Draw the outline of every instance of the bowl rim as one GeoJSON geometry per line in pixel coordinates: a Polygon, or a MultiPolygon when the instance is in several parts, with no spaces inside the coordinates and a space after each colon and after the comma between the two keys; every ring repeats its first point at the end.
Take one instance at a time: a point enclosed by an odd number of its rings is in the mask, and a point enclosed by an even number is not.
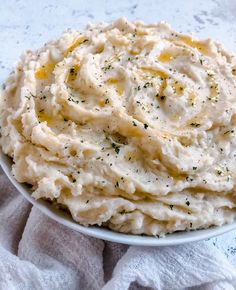
{"type": "Polygon", "coordinates": [[[139,246],[170,246],[199,241],[211,238],[228,232],[236,228],[236,221],[231,223],[206,229],[201,229],[193,231],[184,231],[172,233],[160,238],[148,236],[120,233],[102,227],[92,226],[87,227],[79,224],[72,219],[71,215],[53,207],[51,204],[43,200],[37,200],[32,197],[30,192],[26,185],[22,183],[20,183],[13,177],[11,169],[13,164],[12,159],[5,155],[0,148],[0,164],[3,171],[14,186],[31,204],[37,208],[44,214],[55,221],[73,230],[92,237],[104,240],[123,244],[139,246]]]}

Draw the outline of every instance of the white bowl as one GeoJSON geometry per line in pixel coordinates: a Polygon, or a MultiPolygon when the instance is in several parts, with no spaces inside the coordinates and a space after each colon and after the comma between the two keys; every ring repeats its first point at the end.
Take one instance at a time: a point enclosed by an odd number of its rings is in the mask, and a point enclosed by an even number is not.
{"type": "Polygon", "coordinates": [[[159,238],[148,236],[143,236],[128,234],[118,233],[102,227],[93,226],[87,227],[81,225],[75,222],[69,214],[57,209],[47,202],[42,200],[36,200],[31,196],[31,192],[28,186],[20,183],[15,180],[11,173],[12,161],[10,158],[3,154],[0,149],[0,163],[3,170],[8,177],[11,182],[16,188],[25,198],[42,212],[59,223],[60,223],[74,230],[87,235],[97,238],[109,241],[131,245],[146,246],[166,246],[175,245],[207,239],[224,233],[234,229],[236,229],[236,221],[230,224],[224,225],[220,227],[212,227],[208,229],[204,229],[195,231],[182,232],[178,232],[170,234],[163,238],[159,238]]]}

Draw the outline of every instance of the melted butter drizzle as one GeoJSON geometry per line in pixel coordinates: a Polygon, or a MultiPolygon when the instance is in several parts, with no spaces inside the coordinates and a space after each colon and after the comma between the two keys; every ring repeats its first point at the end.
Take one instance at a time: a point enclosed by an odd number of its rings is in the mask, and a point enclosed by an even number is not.
{"type": "Polygon", "coordinates": [[[77,38],[68,49],[65,50],[63,54],[65,55],[63,56],[66,56],[71,52],[77,47],[83,43],[89,40],[84,36],[80,36],[82,37],[77,38]]]}
{"type": "Polygon", "coordinates": [[[158,70],[150,68],[142,68],[142,70],[148,72],[152,74],[150,75],[154,75],[160,77],[161,83],[160,88],[159,86],[159,90],[156,96],[159,97],[160,97],[161,100],[164,100],[165,98],[164,92],[167,86],[167,82],[168,74],[160,70],[158,70]]]}
{"type": "Polygon", "coordinates": [[[75,64],[70,70],[68,75],[67,78],[66,82],[69,83],[71,83],[75,81],[79,71],[80,67],[80,65],[79,64],[75,64]]]}
{"type": "Polygon", "coordinates": [[[166,40],[177,44],[178,42],[179,44],[181,43],[185,45],[190,47],[195,48],[201,53],[205,55],[208,55],[209,53],[209,45],[203,41],[198,41],[193,39],[192,37],[184,35],[177,35],[173,38],[169,38],[171,37],[166,38],[166,40]]]}
{"type": "Polygon", "coordinates": [[[107,80],[106,83],[107,84],[114,88],[118,95],[120,96],[122,95],[124,91],[124,87],[122,82],[120,80],[113,78],[111,78],[107,80]]]}
{"type": "Polygon", "coordinates": [[[158,58],[158,62],[159,61],[164,63],[169,62],[173,59],[173,55],[171,53],[165,51],[161,52],[161,53],[158,58]]]}
{"type": "Polygon", "coordinates": [[[56,63],[52,62],[51,63],[47,63],[38,69],[35,73],[35,78],[39,80],[42,80],[48,78],[52,73],[55,67],[56,63]]]}

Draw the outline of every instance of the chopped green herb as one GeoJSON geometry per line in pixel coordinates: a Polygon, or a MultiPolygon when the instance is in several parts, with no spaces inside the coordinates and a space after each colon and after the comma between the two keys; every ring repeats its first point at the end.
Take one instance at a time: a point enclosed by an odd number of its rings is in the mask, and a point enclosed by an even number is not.
{"type": "Polygon", "coordinates": [[[143,87],[145,88],[152,87],[153,87],[153,83],[149,82],[146,82],[143,87]]]}
{"type": "Polygon", "coordinates": [[[222,175],[223,172],[221,170],[217,170],[217,174],[220,175],[222,175]]]}
{"type": "Polygon", "coordinates": [[[120,150],[120,147],[114,143],[112,143],[112,147],[114,148],[116,153],[119,154],[120,150]]]}
{"type": "Polygon", "coordinates": [[[224,135],[228,134],[229,133],[234,133],[234,130],[229,130],[225,132],[224,131],[224,135]]]}
{"type": "Polygon", "coordinates": [[[198,123],[191,123],[190,126],[194,127],[198,127],[202,125],[198,123]]]}
{"type": "Polygon", "coordinates": [[[107,66],[102,67],[102,69],[105,73],[106,72],[114,67],[110,66],[112,65],[110,64],[107,66]]]}

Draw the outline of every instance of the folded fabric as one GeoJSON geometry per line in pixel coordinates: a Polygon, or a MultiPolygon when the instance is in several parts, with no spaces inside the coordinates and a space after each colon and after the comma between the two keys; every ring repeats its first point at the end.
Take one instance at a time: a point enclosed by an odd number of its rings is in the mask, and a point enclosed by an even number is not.
{"type": "Polygon", "coordinates": [[[0,290],[18,289],[27,290],[58,290],[71,289],[92,290],[101,289],[105,290],[148,289],[207,289],[236,289],[236,270],[228,261],[224,254],[214,247],[202,242],[194,243],[172,247],[139,247],[129,246],[107,242],[86,236],[65,227],[52,220],[30,205],[13,187],[1,171],[0,176],[0,290]]]}

